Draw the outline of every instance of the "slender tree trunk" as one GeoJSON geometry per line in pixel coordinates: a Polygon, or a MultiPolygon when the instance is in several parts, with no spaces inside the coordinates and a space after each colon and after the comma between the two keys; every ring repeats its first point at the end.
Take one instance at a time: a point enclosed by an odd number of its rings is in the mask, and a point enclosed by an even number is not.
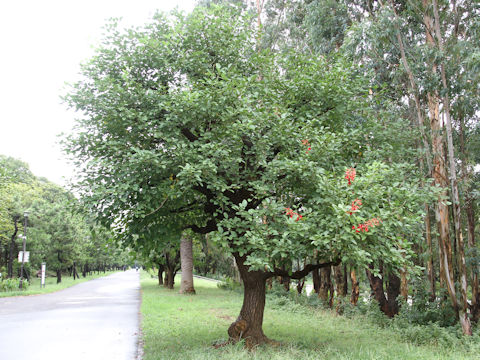
{"type": "Polygon", "coordinates": [[[301,278],[303,279],[298,280],[297,286],[296,286],[298,294],[301,294],[303,290],[305,282],[305,278],[301,278]]]}
{"type": "Polygon", "coordinates": [[[436,298],[436,287],[434,266],[433,257],[433,251],[431,231],[430,212],[429,205],[425,202],[425,214],[426,212],[425,219],[425,237],[426,235],[428,253],[427,268],[429,281],[430,291],[430,298],[433,302],[436,298]]]}
{"type": "Polygon", "coordinates": [[[408,285],[407,274],[408,272],[405,266],[400,271],[400,276],[401,274],[400,281],[400,292],[405,301],[409,300],[408,299],[408,285]]]}
{"type": "MultiPolygon", "coordinates": [[[[446,82],[445,65],[441,61],[441,76],[444,94],[443,99],[446,122],[448,155],[450,168],[450,173],[454,219],[454,223],[455,233],[458,244],[460,283],[461,294],[463,306],[460,310],[460,320],[464,334],[468,335],[472,335],[472,329],[468,313],[467,282],[466,266],[463,236],[461,226],[460,204],[456,171],[453,142],[452,127],[450,113],[450,107],[447,80],[446,82]]],[[[433,0],[433,5],[435,21],[435,32],[437,39],[439,49],[443,52],[443,41],[440,29],[440,22],[438,10],[437,0],[433,0]]]]}
{"type": "Polygon", "coordinates": [[[60,283],[61,283],[62,279],[62,275],[61,270],[56,270],[57,284],[60,283]]]}
{"type": "Polygon", "coordinates": [[[158,264],[158,274],[157,272],[158,278],[158,282],[160,286],[163,285],[163,273],[165,268],[163,264],[158,264]]]}
{"type": "Polygon", "coordinates": [[[313,287],[315,293],[318,294],[319,294],[320,288],[320,276],[319,269],[316,269],[312,271],[312,275],[313,287]]]}
{"type": "Polygon", "coordinates": [[[237,254],[235,254],[236,261],[244,287],[244,295],[243,304],[239,316],[235,322],[231,324],[228,330],[228,334],[231,341],[236,342],[244,338],[247,348],[252,348],[260,344],[268,342],[268,338],[264,335],[262,327],[265,303],[265,292],[266,278],[265,273],[258,271],[248,271],[248,266],[244,265],[245,257],[241,257],[237,254]]]}
{"type": "Polygon", "coordinates": [[[195,294],[194,284],[193,279],[193,244],[192,239],[183,234],[181,240],[180,246],[181,268],[181,277],[180,294],[195,294]]]}
{"type": "MultiPolygon", "coordinates": [[[[450,297],[457,319],[459,316],[459,310],[454,282],[453,262],[452,249],[449,231],[449,220],[448,207],[444,199],[447,198],[447,192],[443,191],[439,195],[435,210],[435,214],[439,235],[439,249],[441,269],[441,274],[450,297]]],[[[427,94],[431,130],[432,134],[433,172],[434,183],[439,187],[445,189],[448,185],[448,178],[445,163],[445,154],[443,132],[443,126],[440,117],[439,110],[438,93],[434,91],[427,94]]],[[[423,18],[426,29],[426,41],[428,46],[435,47],[435,42],[432,36],[435,33],[432,27],[433,21],[429,14],[425,13],[423,18]]],[[[429,6],[429,0],[423,0],[423,5],[426,10],[429,6]]],[[[437,68],[434,63],[431,70],[432,74],[436,74],[437,68]]]]}
{"type": "Polygon", "coordinates": [[[174,289],[174,280],[176,273],[178,270],[178,265],[177,265],[180,259],[180,251],[178,250],[175,255],[176,256],[172,259],[167,251],[165,254],[165,258],[166,262],[165,269],[166,267],[166,274],[164,286],[170,289],[174,289]]]}
{"type": "Polygon", "coordinates": [[[14,252],[16,244],[15,241],[18,231],[18,217],[14,217],[14,233],[13,233],[11,238],[9,252],[8,267],[7,274],[8,278],[12,278],[13,276],[13,272],[14,252]]]}
{"type": "MultiPolygon", "coordinates": [[[[465,210],[467,217],[467,230],[468,246],[472,252],[476,249],[475,244],[475,220],[474,201],[471,195],[471,185],[470,187],[471,171],[467,168],[468,158],[465,147],[465,137],[464,122],[462,117],[460,117],[460,144],[462,156],[462,172],[464,177],[464,181],[467,185],[465,200],[465,210]]],[[[472,299],[471,310],[473,322],[478,322],[480,315],[480,297],[479,288],[478,271],[477,266],[473,265],[471,268],[471,277],[472,299]]]]}
{"type": "Polygon", "coordinates": [[[359,297],[359,283],[357,280],[355,269],[351,269],[350,274],[351,281],[352,287],[350,302],[354,305],[358,305],[357,304],[359,297]]]}

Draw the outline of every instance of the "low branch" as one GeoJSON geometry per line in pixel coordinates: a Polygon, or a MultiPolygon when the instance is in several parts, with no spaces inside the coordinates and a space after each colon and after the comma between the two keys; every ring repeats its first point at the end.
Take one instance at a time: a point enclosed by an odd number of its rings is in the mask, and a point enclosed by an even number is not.
{"type": "Polygon", "coordinates": [[[307,264],[303,270],[299,270],[291,274],[287,271],[279,268],[274,268],[274,272],[266,272],[267,279],[274,276],[282,276],[289,277],[292,279],[300,279],[308,275],[311,271],[322,268],[330,266],[338,266],[341,262],[340,258],[326,263],[316,264],[307,264]]]}
{"type": "Polygon", "coordinates": [[[202,227],[200,227],[194,224],[186,227],[190,229],[196,233],[201,234],[206,234],[211,232],[217,230],[217,225],[215,220],[211,219],[209,220],[208,220],[206,225],[202,227]]]}

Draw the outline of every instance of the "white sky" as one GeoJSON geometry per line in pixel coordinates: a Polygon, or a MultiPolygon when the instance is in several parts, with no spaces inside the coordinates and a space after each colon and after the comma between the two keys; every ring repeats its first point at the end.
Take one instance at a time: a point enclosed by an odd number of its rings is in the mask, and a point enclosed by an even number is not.
{"type": "Polygon", "coordinates": [[[14,0],[0,0],[0,154],[18,158],[28,163],[32,172],[37,176],[43,176],[56,183],[63,184],[72,176],[72,169],[65,160],[58,144],[58,134],[69,131],[74,123],[75,113],[66,110],[60,99],[65,82],[73,82],[77,77],[80,63],[93,54],[93,47],[101,37],[102,27],[110,17],[122,17],[125,25],[142,25],[152,17],[156,10],[168,11],[177,6],[182,10],[189,11],[193,8],[195,0],[14,0]]]}

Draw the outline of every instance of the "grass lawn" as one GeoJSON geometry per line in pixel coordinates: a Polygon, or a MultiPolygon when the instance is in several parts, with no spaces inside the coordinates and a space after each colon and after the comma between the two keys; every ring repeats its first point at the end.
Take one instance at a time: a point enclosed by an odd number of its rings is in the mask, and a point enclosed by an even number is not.
{"type": "Polygon", "coordinates": [[[62,281],[58,285],[56,282],[56,277],[47,277],[45,280],[45,287],[43,288],[40,287],[40,278],[33,278],[27,290],[23,291],[0,292],[0,297],[24,296],[42,294],[49,293],[61,290],[83,282],[91,280],[112,274],[117,271],[108,271],[105,273],[93,274],[86,277],[85,278],[81,277],[79,279],[73,280],[73,278],[69,276],[62,276],[62,281]]]}
{"type": "MultiPolygon", "coordinates": [[[[197,295],[179,295],[177,285],[174,291],[158,286],[157,279],[152,279],[148,273],[142,272],[141,282],[142,288],[142,304],[141,308],[144,349],[144,360],[165,359],[253,359],[278,360],[329,359],[342,360],[377,359],[381,360],[394,359],[456,359],[479,359],[478,348],[465,346],[457,348],[439,345],[416,345],[402,340],[401,335],[390,329],[381,328],[359,316],[353,319],[335,315],[329,311],[298,307],[290,309],[272,305],[272,300],[267,299],[264,321],[264,331],[267,336],[283,343],[278,347],[265,346],[250,352],[244,349],[242,344],[230,345],[216,349],[211,345],[215,342],[226,339],[228,326],[237,317],[241,307],[243,295],[239,293],[218,289],[215,283],[204,280],[194,279],[197,295]]],[[[180,284],[180,279],[176,278],[176,284],[180,284]]]]}

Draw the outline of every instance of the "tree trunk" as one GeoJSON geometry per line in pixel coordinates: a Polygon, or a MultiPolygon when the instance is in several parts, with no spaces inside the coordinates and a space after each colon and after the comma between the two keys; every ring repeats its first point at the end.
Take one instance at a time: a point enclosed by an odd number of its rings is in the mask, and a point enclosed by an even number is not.
{"type": "Polygon", "coordinates": [[[398,314],[399,310],[399,305],[397,299],[401,291],[401,280],[398,276],[391,272],[388,276],[387,292],[388,314],[387,314],[390,318],[398,314]]]}
{"type": "Polygon", "coordinates": [[[181,277],[180,294],[195,294],[193,279],[193,244],[192,239],[188,237],[184,234],[181,239],[180,247],[181,267],[181,277]]]}
{"type": "MultiPolygon", "coordinates": [[[[398,314],[399,307],[396,299],[400,292],[400,279],[395,274],[390,274],[388,278],[387,291],[388,299],[385,295],[383,284],[383,277],[376,276],[368,269],[366,269],[366,273],[370,283],[372,294],[375,299],[378,303],[381,311],[386,315],[391,318],[398,314]]],[[[368,267],[373,271],[373,264],[368,267]]],[[[382,266],[380,266],[380,272],[383,273],[382,266]]]]}
{"type": "Polygon", "coordinates": [[[56,273],[57,280],[57,284],[60,283],[61,283],[62,279],[62,275],[61,270],[57,270],[56,273]]]}
{"type": "Polygon", "coordinates": [[[318,294],[319,294],[320,288],[320,280],[319,269],[316,269],[312,271],[312,275],[313,287],[315,293],[318,294]]]}
{"type": "Polygon", "coordinates": [[[400,283],[400,292],[405,301],[409,300],[408,299],[408,288],[407,271],[406,267],[403,267],[400,271],[401,278],[400,283]]]}
{"type": "Polygon", "coordinates": [[[337,296],[342,297],[346,296],[346,294],[344,285],[343,272],[342,274],[343,269],[342,265],[338,265],[333,267],[334,271],[335,284],[337,296]]]}
{"type": "Polygon", "coordinates": [[[346,296],[348,293],[348,276],[347,265],[345,264],[344,263],[343,270],[343,289],[344,296],[346,296]]]}
{"type": "Polygon", "coordinates": [[[159,285],[163,285],[163,276],[164,268],[165,268],[163,264],[158,264],[158,274],[157,272],[158,277],[158,281],[159,285]]]}
{"type": "Polygon", "coordinates": [[[244,287],[244,296],[243,303],[240,314],[235,322],[231,324],[228,330],[230,341],[235,342],[244,339],[247,348],[251,349],[258,345],[269,342],[268,338],[264,335],[262,327],[265,303],[266,281],[265,273],[260,271],[248,271],[248,266],[244,265],[245,256],[241,257],[237,254],[235,254],[236,261],[244,287]]]}
{"type": "Polygon", "coordinates": [[[167,267],[166,270],[165,284],[163,285],[169,289],[174,289],[174,271],[172,267],[167,267]]]}
{"type": "MultiPolygon", "coordinates": [[[[463,179],[466,184],[465,197],[465,209],[467,220],[467,232],[468,246],[471,251],[475,251],[475,219],[474,200],[471,193],[471,171],[468,166],[469,161],[465,146],[465,126],[463,116],[460,115],[460,149],[462,156],[462,162],[461,160],[463,179]]],[[[471,268],[471,273],[472,303],[471,305],[472,321],[476,323],[480,317],[480,298],[478,274],[477,266],[474,264],[471,268]]]]}
{"type": "Polygon", "coordinates": [[[436,299],[435,272],[434,269],[433,252],[432,239],[431,233],[430,212],[428,204],[425,203],[425,228],[428,252],[427,268],[430,288],[430,300],[433,301],[436,299]]]}
{"type": "Polygon", "coordinates": [[[331,266],[327,266],[320,269],[320,287],[318,297],[324,301],[329,307],[333,307],[333,296],[334,290],[333,285],[331,279],[331,266]]]}
{"type": "MultiPolygon", "coordinates": [[[[447,198],[447,192],[443,191],[439,195],[435,210],[435,214],[439,235],[440,260],[441,266],[441,274],[448,292],[457,318],[459,318],[459,309],[454,282],[453,263],[452,249],[449,231],[449,220],[448,207],[444,199],[447,198]]],[[[444,189],[448,186],[448,177],[445,162],[445,156],[443,132],[443,126],[440,118],[439,109],[438,93],[434,91],[427,94],[430,121],[432,136],[433,172],[434,184],[444,189]]],[[[424,23],[426,27],[426,37],[427,45],[434,47],[435,42],[432,36],[434,30],[432,27],[433,21],[430,15],[424,13],[424,23]]],[[[425,8],[429,8],[429,0],[423,0],[423,4],[425,8]]],[[[433,63],[431,73],[436,73],[437,66],[433,63]]]]}
{"type": "Polygon", "coordinates": [[[350,274],[351,281],[352,285],[351,297],[350,300],[351,304],[356,305],[358,301],[359,295],[359,283],[357,280],[356,273],[354,269],[351,269],[350,274]]]}
{"type": "Polygon", "coordinates": [[[296,286],[298,294],[301,294],[303,290],[305,282],[305,278],[301,278],[303,279],[298,280],[297,287],[296,286]]]}
{"type": "MultiPolygon", "coordinates": [[[[442,61],[440,65],[441,71],[441,76],[444,95],[443,96],[443,102],[446,118],[447,142],[452,194],[452,207],[454,214],[454,223],[455,233],[458,244],[459,265],[460,279],[460,287],[463,306],[460,310],[460,320],[462,327],[463,333],[467,335],[472,335],[472,328],[468,314],[467,281],[466,266],[463,236],[461,226],[460,204],[454,154],[452,127],[450,113],[450,107],[448,89],[448,85],[446,79],[445,65],[442,61]]],[[[435,21],[435,32],[437,39],[439,49],[443,52],[443,41],[440,28],[440,20],[438,11],[437,0],[433,0],[433,5],[435,21]]]]}
{"type": "Polygon", "coordinates": [[[12,279],[13,275],[13,268],[14,256],[14,252],[16,245],[15,240],[17,236],[18,230],[18,217],[14,217],[14,233],[12,234],[9,251],[8,268],[7,273],[7,277],[12,279]]]}

